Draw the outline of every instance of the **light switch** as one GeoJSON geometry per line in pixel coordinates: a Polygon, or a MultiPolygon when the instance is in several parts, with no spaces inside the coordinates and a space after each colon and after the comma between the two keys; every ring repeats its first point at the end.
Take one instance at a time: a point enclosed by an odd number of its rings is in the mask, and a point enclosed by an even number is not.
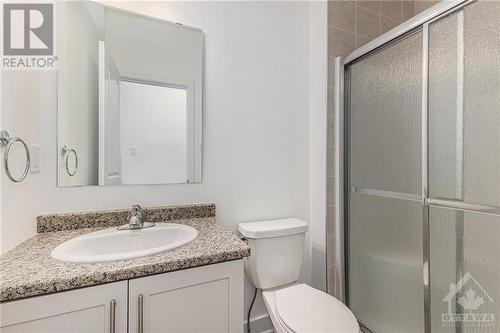
{"type": "Polygon", "coordinates": [[[40,171],[40,148],[39,146],[30,144],[30,157],[31,161],[30,166],[30,173],[39,173],[40,171]]]}
{"type": "Polygon", "coordinates": [[[136,156],[137,154],[137,148],[135,147],[129,147],[129,156],[136,156]]]}

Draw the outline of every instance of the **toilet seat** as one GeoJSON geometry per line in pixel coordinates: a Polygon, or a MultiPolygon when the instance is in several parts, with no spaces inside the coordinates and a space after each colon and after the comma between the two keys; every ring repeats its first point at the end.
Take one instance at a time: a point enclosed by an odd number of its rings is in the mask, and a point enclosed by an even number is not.
{"type": "Polygon", "coordinates": [[[359,333],[359,326],[356,319],[349,309],[342,303],[334,297],[305,284],[297,284],[287,287],[263,292],[263,297],[276,330],[285,333],[331,333],[336,332],[355,333],[359,333]]]}

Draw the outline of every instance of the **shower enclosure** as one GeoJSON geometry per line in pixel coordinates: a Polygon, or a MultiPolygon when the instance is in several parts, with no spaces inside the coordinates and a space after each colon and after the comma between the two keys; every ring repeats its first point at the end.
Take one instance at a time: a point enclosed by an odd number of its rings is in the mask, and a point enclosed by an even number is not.
{"type": "Polygon", "coordinates": [[[463,1],[452,3],[445,3],[416,17],[386,40],[369,44],[346,58],[341,71],[343,75],[343,165],[343,194],[344,246],[345,299],[366,332],[500,332],[500,1],[463,1]]]}

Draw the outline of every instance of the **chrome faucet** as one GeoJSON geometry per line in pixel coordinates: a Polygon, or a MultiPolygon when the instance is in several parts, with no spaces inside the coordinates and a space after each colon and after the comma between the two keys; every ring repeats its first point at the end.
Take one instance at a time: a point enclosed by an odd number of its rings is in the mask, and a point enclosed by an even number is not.
{"type": "Polygon", "coordinates": [[[129,225],[130,229],[138,229],[143,228],[144,223],[143,220],[142,210],[141,206],[137,205],[133,205],[132,208],[131,216],[129,220],[129,225]]]}
{"type": "Polygon", "coordinates": [[[132,208],[131,212],[131,216],[129,220],[129,223],[118,227],[117,229],[120,230],[128,230],[141,229],[155,226],[155,223],[149,222],[144,222],[143,220],[142,207],[138,205],[133,205],[132,208]]]}

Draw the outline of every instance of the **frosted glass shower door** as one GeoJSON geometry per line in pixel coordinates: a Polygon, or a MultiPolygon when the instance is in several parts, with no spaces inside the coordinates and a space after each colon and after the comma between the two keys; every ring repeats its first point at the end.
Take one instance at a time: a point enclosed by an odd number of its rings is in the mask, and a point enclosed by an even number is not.
{"type": "Polygon", "coordinates": [[[346,89],[348,94],[347,104],[348,130],[348,158],[346,195],[348,204],[347,214],[347,302],[361,324],[375,332],[424,332],[424,325],[422,269],[423,255],[422,223],[423,219],[422,188],[422,103],[422,31],[417,31],[406,35],[385,47],[349,65],[347,69],[346,89]]]}
{"type": "Polygon", "coordinates": [[[431,207],[429,218],[430,225],[431,301],[431,333],[444,332],[455,333],[460,329],[462,333],[494,333],[500,331],[500,267],[500,215],[494,215],[435,207],[431,207]],[[457,247],[449,246],[454,240],[456,231],[463,232],[462,239],[457,244],[461,253],[456,253],[457,247]],[[465,319],[456,319],[456,315],[463,315],[465,319]]]}
{"type": "Polygon", "coordinates": [[[431,320],[432,332],[500,332],[500,1],[476,1],[439,20],[429,24],[429,195],[430,256],[431,320]],[[450,315],[475,315],[455,320],[450,315]]]}
{"type": "Polygon", "coordinates": [[[429,25],[429,189],[431,198],[439,198],[500,207],[500,1],[478,1],[429,25]]]}

